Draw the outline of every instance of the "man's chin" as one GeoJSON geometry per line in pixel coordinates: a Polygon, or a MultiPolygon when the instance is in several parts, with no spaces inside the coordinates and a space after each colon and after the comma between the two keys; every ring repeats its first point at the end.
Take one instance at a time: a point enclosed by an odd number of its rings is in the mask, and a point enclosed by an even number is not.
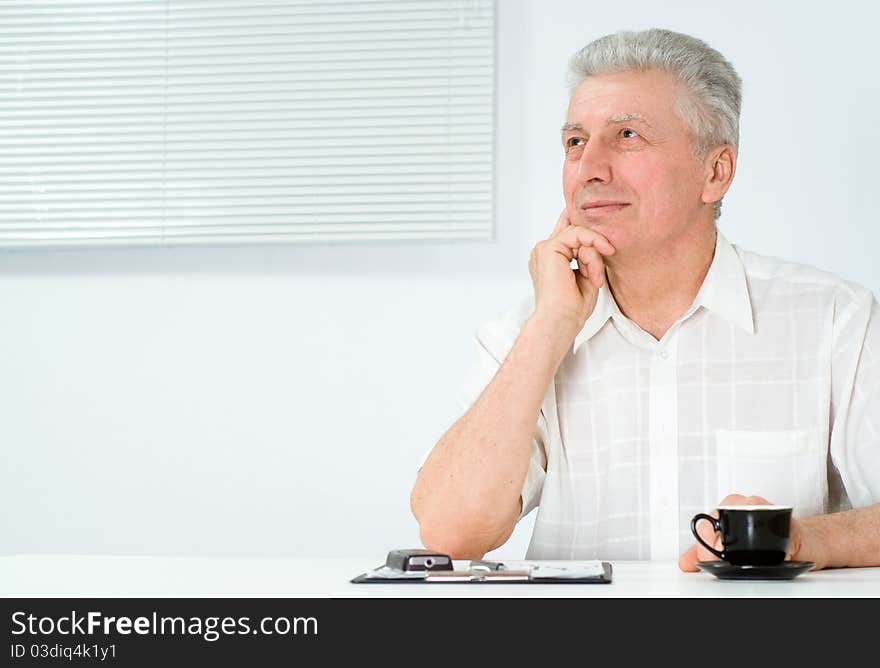
{"type": "Polygon", "coordinates": [[[630,217],[628,214],[631,207],[627,206],[610,211],[606,211],[598,209],[588,210],[580,210],[576,218],[585,226],[601,225],[606,226],[620,225],[623,221],[630,217]]]}
{"type": "Polygon", "coordinates": [[[620,221],[606,220],[594,220],[580,216],[577,221],[573,221],[574,224],[597,233],[606,238],[616,250],[619,250],[618,242],[622,241],[620,231],[621,226],[620,221]]]}
{"type": "Polygon", "coordinates": [[[598,231],[601,229],[611,229],[614,225],[611,221],[597,220],[592,219],[581,216],[579,216],[576,220],[572,221],[575,225],[589,229],[592,229],[598,231]]]}

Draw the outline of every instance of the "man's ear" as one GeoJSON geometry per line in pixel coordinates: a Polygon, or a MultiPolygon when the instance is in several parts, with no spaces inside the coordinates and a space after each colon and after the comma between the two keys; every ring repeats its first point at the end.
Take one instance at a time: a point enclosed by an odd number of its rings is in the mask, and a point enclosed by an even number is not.
{"type": "Polygon", "coordinates": [[[711,204],[721,200],[731,184],[736,168],[736,149],[728,143],[710,151],[706,157],[704,164],[704,186],[702,196],[702,201],[707,204],[711,204]]]}

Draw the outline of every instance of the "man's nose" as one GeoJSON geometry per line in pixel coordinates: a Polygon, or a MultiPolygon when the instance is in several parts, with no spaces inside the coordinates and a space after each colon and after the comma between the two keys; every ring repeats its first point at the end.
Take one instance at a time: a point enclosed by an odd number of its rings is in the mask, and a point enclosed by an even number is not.
{"type": "Polygon", "coordinates": [[[608,149],[595,139],[587,141],[579,160],[577,174],[578,180],[582,183],[597,181],[603,183],[608,183],[612,180],[611,157],[608,149]]]}

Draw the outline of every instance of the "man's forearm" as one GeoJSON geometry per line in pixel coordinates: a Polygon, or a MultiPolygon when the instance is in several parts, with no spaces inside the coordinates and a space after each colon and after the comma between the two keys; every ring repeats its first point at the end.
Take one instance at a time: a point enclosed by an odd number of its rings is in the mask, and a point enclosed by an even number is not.
{"type": "Polygon", "coordinates": [[[816,562],[816,568],[861,567],[880,567],[880,503],[867,507],[836,513],[807,517],[799,520],[800,545],[793,558],[799,560],[816,562]]]}
{"type": "Polygon", "coordinates": [[[465,415],[460,418],[439,441],[420,471],[411,497],[412,509],[419,523],[423,538],[445,544],[431,547],[454,546],[456,552],[472,555],[495,548],[494,542],[514,526],[518,517],[520,492],[529,465],[531,441],[542,401],[560,363],[570,348],[574,334],[558,324],[532,316],[525,324],[507,357],[492,380],[465,415]]]}

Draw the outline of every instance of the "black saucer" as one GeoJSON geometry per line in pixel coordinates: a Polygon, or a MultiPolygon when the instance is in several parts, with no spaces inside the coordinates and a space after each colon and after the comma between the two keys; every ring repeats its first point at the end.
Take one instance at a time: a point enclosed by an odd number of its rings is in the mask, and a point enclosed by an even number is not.
{"type": "Polygon", "coordinates": [[[737,566],[724,561],[705,561],[695,563],[701,571],[710,573],[720,579],[741,580],[791,580],[815,566],[815,562],[795,561],[786,561],[781,564],[772,566],[763,566],[747,565],[737,566]]]}

